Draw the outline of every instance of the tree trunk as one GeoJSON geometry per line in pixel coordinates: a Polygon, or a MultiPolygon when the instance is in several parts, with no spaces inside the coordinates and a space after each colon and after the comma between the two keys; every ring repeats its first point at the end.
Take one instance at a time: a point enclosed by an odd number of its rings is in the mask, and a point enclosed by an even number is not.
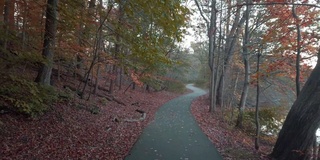
{"type": "Polygon", "coordinates": [[[211,94],[210,101],[210,112],[214,112],[216,108],[216,92],[215,79],[215,75],[214,58],[216,35],[216,0],[212,0],[211,9],[210,26],[208,31],[209,41],[209,66],[211,70],[211,83],[210,90],[211,94]]]}
{"type": "Polygon", "coordinates": [[[244,58],[245,70],[245,78],[243,86],[243,90],[241,95],[239,109],[239,113],[238,118],[236,123],[236,127],[242,128],[243,126],[243,117],[246,101],[248,93],[249,85],[249,81],[250,77],[249,73],[250,71],[249,60],[246,56],[246,58],[244,58]]]}
{"type": "Polygon", "coordinates": [[[135,90],[136,88],[136,83],[134,81],[132,84],[132,90],[135,90]]]}
{"type": "MultiPolygon", "coordinates": [[[[240,34],[241,29],[245,21],[245,19],[243,16],[240,20],[241,12],[241,7],[238,7],[236,11],[234,21],[232,25],[230,32],[229,30],[229,26],[230,20],[228,17],[227,22],[227,26],[228,24],[227,30],[227,34],[225,46],[225,53],[223,65],[224,68],[222,69],[223,71],[218,79],[219,79],[219,83],[217,87],[217,104],[221,105],[222,99],[223,90],[225,85],[224,83],[225,79],[225,76],[228,72],[230,68],[229,64],[232,59],[237,45],[236,44],[237,39],[240,34]]],[[[239,4],[242,2],[239,0],[237,0],[237,4],[239,4]]],[[[228,9],[228,14],[230,14],[230,12],[228,9]]],[[[229,6],[232,6],[230,5],[232,4],[228,3],[229,6]]]]}
{"type": "Polygon", "coordinates": [[[6,1],[2,0],[0,2],[0,24],[3,23],[4,19],[4,14],[3,16],[4,10],[5,2],[6,1]]]}
{"type": "MultiPolygon", "coordinates": [[[[109,90],[109,94],[113,94],[114,90],[115,82],[116,82],[116,78],[112,78],[110,79],[109,90]]],[[[111,70],[112,76],[116,76],[117,72],[116,74],[116,68],[115,64],[113,64],[111,70]]],[[[116,45],[116,49],[117,47],[119,45],[116,45]]]]}
{"type": "MultiPolygon", "coordinates": [[[[122,25],[123,21],[125,0],[120,0],[119,3],[119,9],[118,22],[117,26],[118,25],[116,29],[116,33],[121,33],[120,30],[121,30],[120,25],[122,25]]],[[[115,82],[116,84],[117,77],[117,66],[114,64],[113,63],[112,69],[112,73],[116,78],[112,78],[110,79],[109,94],[113,94],[114,88],[115,82]]],[[[121,38],[119,34],[116,34],[115,54],[114,52],[113,57],[115,59],[117,59],[118,54],[120,53],[120,38],[121,38]]]]}
{"type": "Polygon", "coordinates": [[[320,85],[320,48],[318,54],[318,59],[317,64],[301,91],[299,95],[290,110],[287,116],[282,128],[280,132],[276,143],[270,156],[278,160],[303,160],[307,158],[311,146],[315,137],[315,133],[318,128],[320,124],[320,85]]]}
{"type": "Polygon", "coordinates": [[[10,30],[14,30],[14,10],[15,0],[4,0],[4,3],[3,12],[0,13],[3,13],[4,31],[4,38],[2,46],[4,50],[9,50],[9,45],[8,47],[9,42],[8,38],[9,36],[10,30]]]}
{"type": "Polygon", "coordinates": [[[15,0],[3,0],[5,1],[4,4],[5,2],[4,9],[4,20],[8,28],[12,30],[14,29],[14,23],[15,25],[14,16],[14,12],[15,0]]]}
{"type": "MultiPolygon", "coordinates": [[[[97,46],[96,44],[97,50],[97,60],[99,63],[100,59],[100,54],[102,53],[103,49],[104,42],[103,41],[103,35],[102,28],[104,21],[100,15],[99,23],[100,21],[100,24],[98,29],[98,33],[97,46]]],[[[98,89],[99,84],[100,70],[100,65],[102,65],[98,63],[96,75],[95,86],[93,93],[96,94],[96,93],[98,89]]],[[[103,6],[102,4],[103,4],[102,0],[99,0],[99,10],[102,10],[103,6]]]]}
{"type": "Polygon", "coordinates": [[[220,105],[221,110],[223,111],[224,103],[224,82],[222,82],[221,86],[219,86],[220,80],[219,82],[219,78],[224,72],[224,58],[223,49],[225,45],[223,43],[223,32],[222,34],[223,29],[222,24],[223,14],[222,9],[223,3],[224,2],[220,1],[220,11],[221,9],[220,16],[219,29],[219,33],[218,50],[218,60],[217,65],[216,65],[218,69],[217,68],[216,80],[215,84],[217,89],[216,100],[217,98],[217,104],[220,105]],[[220,92],[218,87],[221,87],[220,92]],[[218,73],[220,73],[221,74],[219,75],[218,73]]]}
{"type": "MultiPolygon", "coordinates": [[[[249,42],[249,20],[249,16],[251,8],[251,6],[247,5],[246,6],[246,11],[244,16],[246,20],[244,37],[243,42],[243,59],[245,67],[245,73],[243,89],[241,96],[239,108],[239,113],[236,125],[237,127],[242,128],[243,126],[243,115],[245,107],[247,97],[248,93],[250,76],[249,54],[248,46],[249,42]]],[[[248,4],[250,0],[246,0],[246,4],[248,4]]]]}
{"type": "Polygon", "coordinates": [[[99,83],[100,71],[100,64],[98,64],[97,69],[96,77],[95,82],[95,87],[93,93],[96,94],[98,90],[99,83]]]}
{"type": "Polygon", "coordinates": [[[233,108],[232,103],[234,99],[234,98],[236,95],[238,80],[239,76],[239,72],[238,72],[236,77],[233,89],[233,93],[229,103],[229,107],[231,107],[232,108],[230,120],[230,124],[233,120],[234,114],[234,106],[233,108]]]}
{"type": "Polygon", "coordinates": [[[51,75],[53,64],[53,59],[55,43],[55,39],[57,24],[57,8],[58,0],[48,0],[47,4],[46,15],[45,33],[44,38],[43,49],[42,53],[43,57],[47,60],[47,64],[42,63],[41,67],[38,72],[38,74],[35,81],[41,84],[48,85],[50,85],[51,75]]]}
{"type": "MultiPolygon", "coordinates": [[[[6,26],[4,24],[4,13],[3,15],[5,6],[5,1],[1,0],[0,3],[0,28],[1,30],[5,30],[6,26]]],[[[6,46],[4,45],[4,41],[6,40],[0,39],[0,49],[1,53],[0,51],[1,55],[0,53],[0,57],[4,56],[2,54],[1,52],[3,52],[1,50],[5,48],[6,46]]]]}
{"type": "Polygon", "coordinates": [[[120,68],[119,71],[120,69],[119,74],[119,84],[118,89],[121,90],[122,88],[123,74],[123,69],[121,66],[120,68]]]}
{"type": "Polygon", "coordinates": [[[259,150],[259,145],[260,133],[260,129],[259,112],[259,105],[260,89],[260,55],[261,57],[260,53],[258,53],[257,58],[257,81],[256,88],[257,86],[256,95],[256,102],[255,119],[256,128],[255,145],[255,149],[258,150],[259,150]]]}
{"type": "Polygon", "coordinates": [[[295,20],[297,32],[297,47],[296,51],[297,49],[296,65],[296,79],[295,77],[296,83],[296,91],[297,97],[300,93],[300,60],[301,44],[300,45],[301,38],[301,34],[300,29],[299,18],[296,13],[295,5],[292,5],[292,13],[295,20]]]}

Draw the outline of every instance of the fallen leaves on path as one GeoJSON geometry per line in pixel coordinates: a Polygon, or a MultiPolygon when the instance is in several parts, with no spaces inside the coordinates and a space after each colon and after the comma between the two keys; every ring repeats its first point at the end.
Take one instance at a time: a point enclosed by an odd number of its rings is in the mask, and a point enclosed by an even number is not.
{"type": "Polygon", "coordinates": [[[217,109],[216,113],[209,113],[209,107],[208,94],[200,97],[193,101],[191,109],[194,116],[200,127],[203,131],[214,144],[224,159],[225,160],[246,160],[253,159],[251,160],[262,159],[268,159],[267,155],[271,150],[271,146],[267,146],[261,145],[259,151],[254,150],[254,138],[249,136],[245,133],[231,125],[224,118],[221,110],[217,109]]]}
{"type": "MultiPolygon", "coordinates": [[[[93,114],[85,109],[77,107],[77,103],[60,103],[55,106],[43,116],[36,119],[31,120],[21,116],[9,114],[0,115],[0,159],[4,160],[8,159],[102,159],[119,160],[124,158],[128,153],[147,124],[154,118],[154,114],[160,106],[169,100],[179,95],[163,91],[161,92],[129,91],[125,94],[122,93],[116,94],[117,98],[126,104],[126,106],[113,102],[108,101],[105,105],[97,104],[99,110],[99,114],[93,114]],[[124,119],[137,118],[142,115],[134,110],[143,110],[146,114],[146,119],[138,122],[129,122],[123,121],[124,119]]],[[[91,105],[86,102],[81,102],[82,104],[91,105]]]]}

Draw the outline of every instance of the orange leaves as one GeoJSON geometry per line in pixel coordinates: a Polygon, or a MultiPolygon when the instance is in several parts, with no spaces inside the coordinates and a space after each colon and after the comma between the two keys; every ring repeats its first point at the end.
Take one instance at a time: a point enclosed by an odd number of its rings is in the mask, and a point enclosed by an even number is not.
{"type": "MultiPolygon", "coordinates": [[[[272,44],[274,54],[275,53],[282,54],[286,52],[293,53],[297,50],[297,46],[302,46],[301,50],[305,53],[316,53],[314,46],[319,43],[319,39],[315,38],[318,34],[315,20],[319,14],[319,10],[317,10],[309,6],[299,5],[295,5],[295,12],[297,16],[295,19],[292,9],[292,5],[271,5],[267,6],[269,12],[266,16],[266,18],[271,19],[266,24],[268,28],[267,32],[263,36],[263,42],[266,43],[272,44]],[[297,38],[297,25],[299,25],[301,34],[301,39],[299,42],[300,45],[298,45],[297,38]]],[[[281,2],[290,3],[290,2],[282,0],[268,0],[269,3],[276,2],[281,2]]],[[[306,0],[302,3],[308,3],[308,1],[306,0]]]]}
{"type": "Polygon", "coordinates": [[[140,87],[144,86],[143,85],[143,82],[141,81],[140,80],[141,77],[136,73],[133,71],[131,71],[130,76],[133,82],[140,87]]]}
{"type": "MultiPolygon", "coordinates": [[[[251,75],[251,79],[252,81],[250,83],[255,86],[258,75],[261,80],[267,78],[280,77],[284,77],[289,78],[294,81],[296,77],[296,54],[288,52],[285,52],[285,53],[281,55],[277,54],[278,55],[272,55],[265,57],[266,60],[260,66],[260,71],[259,73],[255,73],[251,75]]],[[[309,75],[311,70],[310,63],[307,63],[307,61],[302,61],[300,64],[300,74],[301,72],[300,78],[300,82],[304,82],[309,75]]]]}
{"type": "Polygon", "coordinates": [[[267,0],[267,2],[272,3],[288,3],[290,1],[286,0],[267,0]]]}

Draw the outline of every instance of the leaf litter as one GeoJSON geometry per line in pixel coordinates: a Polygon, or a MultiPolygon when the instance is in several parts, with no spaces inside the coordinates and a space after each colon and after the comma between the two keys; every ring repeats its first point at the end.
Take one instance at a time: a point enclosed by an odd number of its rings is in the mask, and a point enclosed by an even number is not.
{"type": "MultiPolygon", "coordinates": [[[[31,120],[21,115],[9,114],[0,115],[1,126],[0,127],[0,159],[6,160],[15,159],[111,159],[117,160],[122,159],[128,154],[144,128],[153,120],[155,113],[162,104],[178,96],[180,94],[163,91],[159,92],[148,92],[139,90],[129,91],[124,94],[121,91],[116,94],[117,98],[128,105],[125,106],[109,100],[106,104],[96,104],[100,109],[98,114],[92,114],[87,110],[77,107],[77,103],[58,103],[44,115],[36,119],[31,120]],[[144,120],[136,122],[130,122],[122,121],[125,119],[136,118],[140,116],[136,109],[142,110],[147,114],[144,120]]],[[[89,106],[90,102],[83,102],[81,103],[89,106]]]]}

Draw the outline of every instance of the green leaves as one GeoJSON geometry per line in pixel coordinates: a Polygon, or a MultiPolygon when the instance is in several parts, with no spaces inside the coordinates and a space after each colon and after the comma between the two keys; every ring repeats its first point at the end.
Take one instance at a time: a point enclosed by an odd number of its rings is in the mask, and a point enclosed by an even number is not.
{"type": "Polygon", "coordinates": [[[27,80],[22,77],[12,76],[3,76],[3,81],[0,87],[0,106],[6,107],[10,110],[24,114],[32,117],[36,117],[46,111],[47,106],[55,102],[58,98],[58,94],[53,87],[49,86],[43,86],[33,82],[27,80]]]}
{"type": "Polygon", "coordinates": [[[118,56],[118,58],[123,58],[122,62],[123,62],[122,66],[133,69],[138,73],[140,72],[144,74],[153,74],[164,73],[167,67],[170,67],[174,62],[167,56],[174,46],[175,41],[181,41],[183,32],[181,28],[186,25],[186,18],[189,12],[189,10],[183,6],[179,1],[171,0],[159,0],[151,1],[137,0],[135,1],[128,1],[122,5],[124,13],[121,24],[125,24],[120,26],[119,33],[123,44],[123,48],[128,48],[129,52],[125,54],[118,56]]]}

